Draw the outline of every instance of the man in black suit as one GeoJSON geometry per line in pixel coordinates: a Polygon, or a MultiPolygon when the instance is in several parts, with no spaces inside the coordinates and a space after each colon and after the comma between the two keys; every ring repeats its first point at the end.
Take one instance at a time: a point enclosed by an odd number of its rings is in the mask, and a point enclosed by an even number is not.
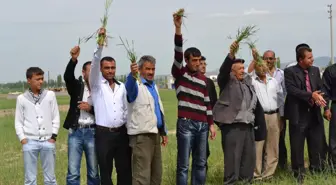
{"type": "MultiPolygon", "coordinates": [[[[213,80],[208,77],[206,77],[207,79],[207,88],[210,100],[210,103],[213,108],[217,100],[217,94],[215,85],[213,81],[213,80]]],[[[201,72],[204,76],[206,72],[206,65],[207,67],[206,58],[203,56],[201,56],[201,59],[199,67],[199,72],[201,72]]],[[[207,142],[207,159],[208,159],[210,155],[209,142],[207,142]]],[[[206,171],[208,171],[208,164],[206,161],[206,171]]]]}
{"type": "Polygon", "coordinates": [[[307,140],[310,165],[310,170],[314,171],[318,171],[322,170],[326,159],[326,140],[324,132],[324,124],[320,107],[326,107],[326,102],[323,97],[323,93],[320,91],[322,87],[322,82],[319,68],[312,66],[314,61],[313,57],[312,50],[307,44],[301,44],[296,47],[296,55],[297,65],[286,68],[284,72],[285,78],[285,85],[288,92],[285,105],[285,116],[289,121],[289,128],[291,152],[291,163],[293,172],[299,183],[303,183],[305,169],[304,166],[304,143],[306,138],[307,140]]]}

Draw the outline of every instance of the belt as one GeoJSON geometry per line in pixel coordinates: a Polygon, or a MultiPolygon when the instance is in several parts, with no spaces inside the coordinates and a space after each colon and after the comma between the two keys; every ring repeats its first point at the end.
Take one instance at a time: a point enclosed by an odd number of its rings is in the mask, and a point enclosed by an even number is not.
{"type": "Polygon", "coordinates": [[[106,127],[98,125],[96,125],[96,128],[99,129],[111,132],[118,132],[125,128],[125,125],[123,125],[119,127],[106,127]]]}
{"type": "Polygon", "coordinates": [[[279,112],[279,108],[275,109],[277,110],[268,111],[264,111],[264,114],[271,114],[278,113],[279,112]]]}
{"type": "Polygon", "coordinates": [[[95,128],[96,126],[96,124],[86,124],[88,125],[84,124],[78,124],[77,128],[95,128]]]}

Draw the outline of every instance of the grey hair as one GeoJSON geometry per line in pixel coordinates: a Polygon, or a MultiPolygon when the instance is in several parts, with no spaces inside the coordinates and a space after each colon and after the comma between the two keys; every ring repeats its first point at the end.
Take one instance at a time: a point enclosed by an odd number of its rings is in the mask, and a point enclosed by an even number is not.
{"type": "Polygon", "coordinates": [[[149,55],[145,55],[143,56],[139,59],[138,64],[139,68],[143,68],[142,67],[145,62],[149,62],[155,65],[156,64],[156,60],[153,56],[149,55]]]}

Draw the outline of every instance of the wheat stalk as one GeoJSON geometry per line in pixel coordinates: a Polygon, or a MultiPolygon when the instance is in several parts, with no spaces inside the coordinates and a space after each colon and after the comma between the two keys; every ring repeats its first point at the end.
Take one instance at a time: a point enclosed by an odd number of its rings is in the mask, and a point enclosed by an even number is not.
{"type": "Polygon", "coordinates": [[[280,58],[281,57],[277,57],[277,63],[276,64],[277,68],[280,68],[281,67],[280,58]]]}
{"type": "Polygon", "coordinates": [[[185,9],[183,8],[181,8],[177,10],[174,14],[175,15],[182,18],[182,22],[183,26],[187,29],[187,28],[183,20],[183,18],[187,18],[187,16],[185,14],[185,9]]]}
{"type": "MultiPolygon", "coordinates": [[[[137,60],[137,56],[134,48],[134,41],[132,40],[131,46],[127,39],[125,39],[125,41],[119,36],[121,42],[122,43],[117,45],[122,46],[125,48],[125,49],[127,53],[128,58],[131,62],[132,63],[136,63],[137,60]]],[[[138,72],[134,77],[141,83],[138,72]]]]}
{"type": "Polygon", "coordinates": [[[254,65],[259,66],[262,68],[266,71],[268,72],[269,69],[268,68],[265,62],[262,58],[258,51],[257,51],[255,43],[257,42],[255,41],[253,42],[249,41],[247,42],[246,42],[251,50],[255,49],[256,53],[255,51],[256,57],[256,64],[254,65]]]}
{"type": "MultiPolygon", "coordinates": [[[[109,10],[111,5],[113,1],[114,0],[106,0],[105,3],[105,10],[103,18],[101,18],[101,22],[102,26],[101,27],[105,29],[107,25],[109,14],[109,10]]],[[[99,45],[103,45],[107,46],[108,44],[108,40],[107,42],[108,37],[106,33],[105,35],[98,35],[97,38],[97,42],[99,45]]]]}
{"type": "MultiPolygon", "coordinates": [[[[254,35],[255,35],[258,30],[255,25],[250,25],[252,26],[247,26],[240,29],[239,28],[235,37],[235,41],[238,43],[242,42],[242,41],[246,40],[250,37],[254,35]]],[[[239,48],[238,46],[234,52],[236,54],[238,52],[239,48]]],[[[232,37],[230,36],[227,38],[232,39],[232,37]]]]}

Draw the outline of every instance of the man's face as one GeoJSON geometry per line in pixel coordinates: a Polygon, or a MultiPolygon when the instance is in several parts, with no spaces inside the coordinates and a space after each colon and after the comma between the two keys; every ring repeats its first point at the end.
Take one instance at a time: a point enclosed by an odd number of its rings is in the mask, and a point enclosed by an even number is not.
{"type": "Polygon", "coordinates": [[[206,72],[206,68],[207,64],[205,60],[201,60],[200,63],[199,67],[199,71],[203,74],[207,73],[206,72]]]}
{"type": "Polygon", "coordinates": [[[146,62],[148,61],[144,62],[142,66],[139,70],[140,71],[140,75],[144,78],[149,81],[153,81],[154,80],[155,70],[155,64],[151,62],[146,62]]]}
{"type": "Polygon", "coordinates": [[[194,72],[198,71],[199,69],[200,62],[201,58],[201,56],[197,57],[195,57],[191,55],[190,54],[189,60],[187,59],[185,59],[187,64],[188,69],[194,72]]]}
{"type": "Polygon", "coordinates": [[[308,68],[312,66],[314,61],[313,55],[312,52],[306,51],[304,53],[304,58],[299,60],[299,61],[303,67],[308,68]]]}
{"type": "Polygon", "coordinates": [[[265,77],[268,71],[268,69],[266,65],[265,64],[263,65],[256,65],[255,68],[256,75],[260,77],[265,77]]]}
{"type": "Polygon", "coordinates": [[[235,77],[236,75],[236,78],[240,81],[242,81],[244,77],[244,64],[242,63],[237,63],[233,64],[232,68],[232,72],[235,77]]]}
{"type": "Polygon", "coordinates": [[[43,75],[39,75],[33,74],[32,77],[27,79],[27,83],[28,83],[31,89],[37,90],[41,90],[44,80],[44,76],[43,75]]]}
{"type": "Polygon", "coordinates": [[[266,63],[269,69],[273,68],[275,65],[276,59],[274,53],[270,51],[266,52],[265,51],[263,58],[263,59],[266,63]]]}
{"type": "Polygon", "coordinates": [[[91,68],[91,64],[87,64],[89,65],[86,65],[85,70],[82,70],[82,74],[85,81],[88,82],[90,72],[91,68]]]}
{"type": "Polygon", "coordinates": [[[111,80],[115,77],[116,69],[116,65],[115,61],[104,61],[106,60],[102,61],[101,66],[101,70],[103,77],[107,80],[111,80]]]}

